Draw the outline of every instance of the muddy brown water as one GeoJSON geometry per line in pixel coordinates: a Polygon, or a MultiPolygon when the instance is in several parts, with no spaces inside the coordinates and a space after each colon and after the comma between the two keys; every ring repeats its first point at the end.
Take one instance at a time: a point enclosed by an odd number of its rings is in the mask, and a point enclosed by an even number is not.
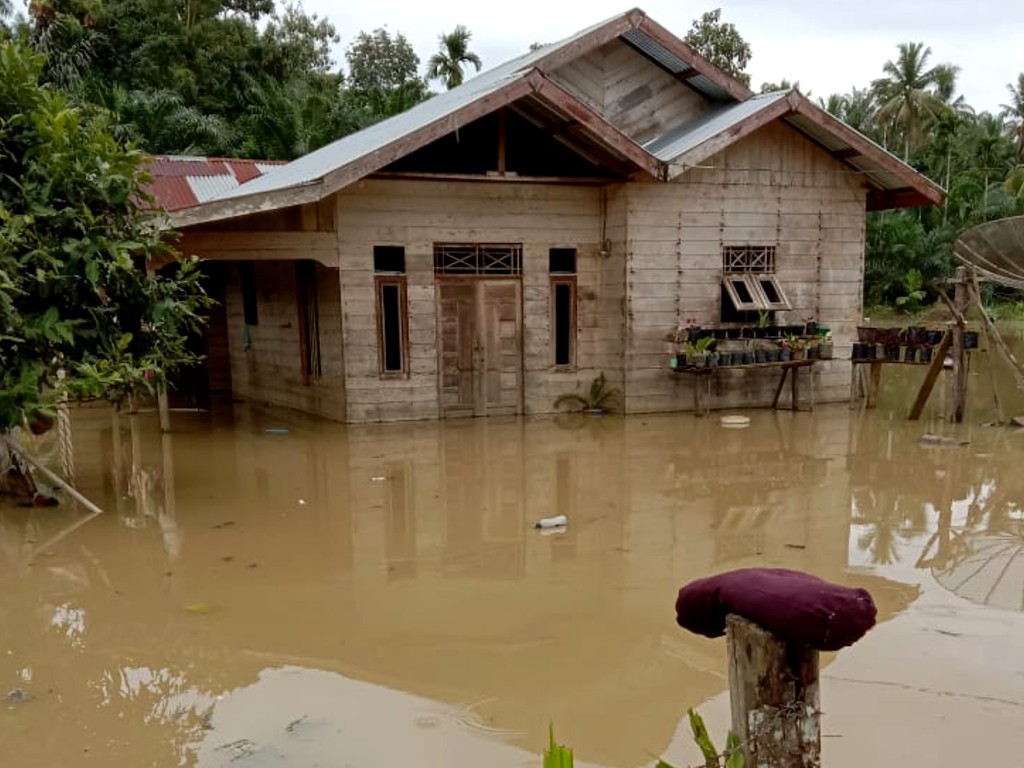
{"type": "MultiPolygon", "coordinates": [[[[751,427],[737,430],[687,414],[630,417],[495,419],[348,427],[271,409],[229,403],[208,414],[175,414],[173,434],[160,436],[152,413],[117,418],[100,409],[76,413],[72,442],[62,445],[51,435],[36,447],[56,467],[73,469],[78,486],[108,512],[90,520],[75,506],[28,510],[0,504],[0,697],[0,745],[6,766],[538,766],[549,722],[587,764],[639,766],[664,753],[680,765],[697,762],[682,724],[688,706],[706,711],[717,735],[728,725],[724,641],[688,636],[673,624],[674,592],[688,580],[731,568],[772,565],[803,569],[837,582],[869,588],[879,606],[879,625],[859,645],[824,660],[826,764],[959,766],[980,748],[996,762],[1018,759],[1024,703],[1024,510],[1024,435],[981,425],[995,414],[986,366],[976,360],[968,422],[955,428],[940,420],[941,389],[922,423],[908,424],[902,417],[923,370],[891,367],[878,410],[865,412],[834,405],[799,414],[750,411],[751,427]],[[538,532],[532,522],[558,513],[569,517],[566,531],[538,532]],[[925,431],[968,445],[920,445],[925,431]]],[[[1024,412],[1004,370],[998,378],[1005,410],[1024,412]]]]}

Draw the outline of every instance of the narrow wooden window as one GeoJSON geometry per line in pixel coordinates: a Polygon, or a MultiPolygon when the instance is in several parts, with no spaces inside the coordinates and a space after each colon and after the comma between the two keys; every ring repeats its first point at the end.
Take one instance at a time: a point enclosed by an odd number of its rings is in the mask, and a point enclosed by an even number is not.
{"type": "Polygon", "coordinates": [[[382,376],[392,376],[408,372],[408,342],[407,287],[405,273],[405,246],[377,245],[373,250],[374,269],[377,274],[375,283],[379,358],[379,371],[382,376]]]}
{"type": "Polygon", "coordinates": [[[302,373],[304,382],[308,384],[320,378],[322,373],[319,326],[318,287],[315,262],[308,259],[296,262],[296,279],[299,319],[300,345],[302,353],[302,373]]]}
{"type": "Polygon", "coordinates": [[[257,290],[254,261],[242,261],[238,263],[240,276],[242,296],[244,324],[248,326],[258,326],[258,307],[257,290]]]}
{"type": "Polygon", "coordinates": [[[406,281],[404,277],[377,278],[377,314],[379,334],[380,370],[381,374],[403,374],[407,369],[406,290],[406,281]]]}
{"type": "Polygon", "coordinates": [[[550,248],[549,253],[549,271],[551,275],[551,332],[554,357],[554,364],[559,367],[573,367],[576,361],[576,283],[577,257],[576,248],[550,248]]]}

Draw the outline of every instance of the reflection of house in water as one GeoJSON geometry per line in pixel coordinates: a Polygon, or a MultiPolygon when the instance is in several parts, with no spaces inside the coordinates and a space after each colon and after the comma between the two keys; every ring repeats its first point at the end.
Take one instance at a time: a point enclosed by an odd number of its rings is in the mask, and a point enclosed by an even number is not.
{"type": "MultiPolygon", "coordinates": [[[[491,419],[357,427],[240,406],[231,428],[183,414],[167,437],[157,432],[155,415],[140,420],[135,439],[145,466],[163,467],[162,446],[170,445],[174,466],[162,479],[174,492],[175,518],[183,534],[177,560],[169,558],[159,526],[128,527],[135,500],[123,500],[122,514],[101,516],[62,541],[47,570],[23,569],[27,596],[7,610],[21,629],[18,652],[29,657],[39,636],[51,656],[36,660],[37,675],[65,678],[69,709],[94,711],[96,685],[109,692],[123,669],[171,669],[161,687],[219,693],[252,683],[260,668],[290,664],[324,669],[447,702],[487,701],[477,711],[490,725],[522,733],[515,742],[536,749],[549,719],[585,753],[610,764],[636,764],[665,745],[686,709],[723,690],[725,658],[720,644],[675,630],[671,605],[680,584],[720,569],[766,564],[805,568],[831,580],[874,587],[886,582],[847,571],[849,488],[844,464],[846,411],[759,416],[748,430],[726,433],[715,421],[673,417],[537,420],[491,419]],[[82,656],[71,665],[46,617],[34,613],[50,591],[83,615],[82,656]],[[531,528],[533,520],[560,513],[570,518],[566,532],[546,537],[531,528]],[[48,582],[57,567],[75,571],[74,582],[48,582]]],[[[913,599],[913,589],[892,585],[876,593],[882,621],[913,599]]],[[[152,702],[122,694],[109,703],[141,722],[152,702]]],[[[133,442],[127,429],[122,444],[128,466],[133,442]]],[[[19,524],[5,517],[4,533],[19,524]]],[[[61,721],[74,734],[83,726],[61,721]]]]}

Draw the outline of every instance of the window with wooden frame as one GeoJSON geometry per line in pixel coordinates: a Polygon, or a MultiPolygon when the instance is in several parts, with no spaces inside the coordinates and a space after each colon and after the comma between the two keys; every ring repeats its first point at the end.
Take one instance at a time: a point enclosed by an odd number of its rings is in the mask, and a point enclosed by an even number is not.
{"type": "Polygon", "coordinates": [[[576,312],[576,248],[551,248],[549,252],[549,266],[551,290],[551,330],[554,364],[558,367],[570,368],[576,365],[576,337],[577,333],[576,312]]]}
{"type": "Polygon", "coordinates": [[[376,307],[378,337],[379,371],[382,377],[402,376],[408,372],[408,340],[407,287],[405,271],[404,246],[374,246],[374,255],[376,307]]]}
{"type": "Polygon", "coordinates": [[[300,344],[302,355],[302,372],[303,382],[308,385],[320,379],[322,374],[319,321],[319,293],[316,262],[309,260],[300,260],[295,263],[299,321],[300,344]]]}
{"type": "Polygon", "coordinates": [[[748,245],[744,246],[722,246],[724,303],[726,297],[731,301],[733,313],[724,305],[722,311],[723,321],[729,315],[739,313],[764,312],[791,309],[791,305],[775,274],[776,247],[772,245],[748,245]]]}

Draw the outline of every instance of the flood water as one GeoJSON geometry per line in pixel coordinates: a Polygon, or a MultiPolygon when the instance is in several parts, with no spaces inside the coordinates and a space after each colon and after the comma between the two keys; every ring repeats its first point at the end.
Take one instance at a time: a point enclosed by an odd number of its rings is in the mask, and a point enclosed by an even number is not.
{"type": "MultiPolygon", "coordinates": [[[[638,417],[495,419],[352,427],[237,403],[206,414],[175,414],[172,434],[160,436],[153,413],[113,418],[108,410],[77,412],[71,442],[49,436],[36,448],[107,512],[91,518],[70,502],[50,510],[0,505],[0,697],[0,747],[5,765],[26,766],[539,766],[549,722],[584,763],[627,768],[663,755],[680,766],[698,762],[683,723],[687,707],[699,707],[721,741],[728,723],[725,641],[693,637],[674,626],[674,593],[690,579],[745,566],[789,566],[872,591],[880,623],[859,645],[823,660],[824,752],[829,767],[1021,765],[1024,708],[1024,434],[982,424],[995,416],[989,378],[979,354],[967,422],[955,427],[940,420],[941,390],[918,424],[903,419],[923,369],[889,366],[877,410],[822,405],[813,413],[751,411],[751,427],[738,430],[687,414],[638,417]],[[532,522],[558,513],[569,517],[565,532],[537,532],[532,522]],[[920,445],[926,431],[966,445],[920,445]]],[[[1024,400],[1000,373],[999,386],[1008,415],[1024,413],[1024,400]]]]}

